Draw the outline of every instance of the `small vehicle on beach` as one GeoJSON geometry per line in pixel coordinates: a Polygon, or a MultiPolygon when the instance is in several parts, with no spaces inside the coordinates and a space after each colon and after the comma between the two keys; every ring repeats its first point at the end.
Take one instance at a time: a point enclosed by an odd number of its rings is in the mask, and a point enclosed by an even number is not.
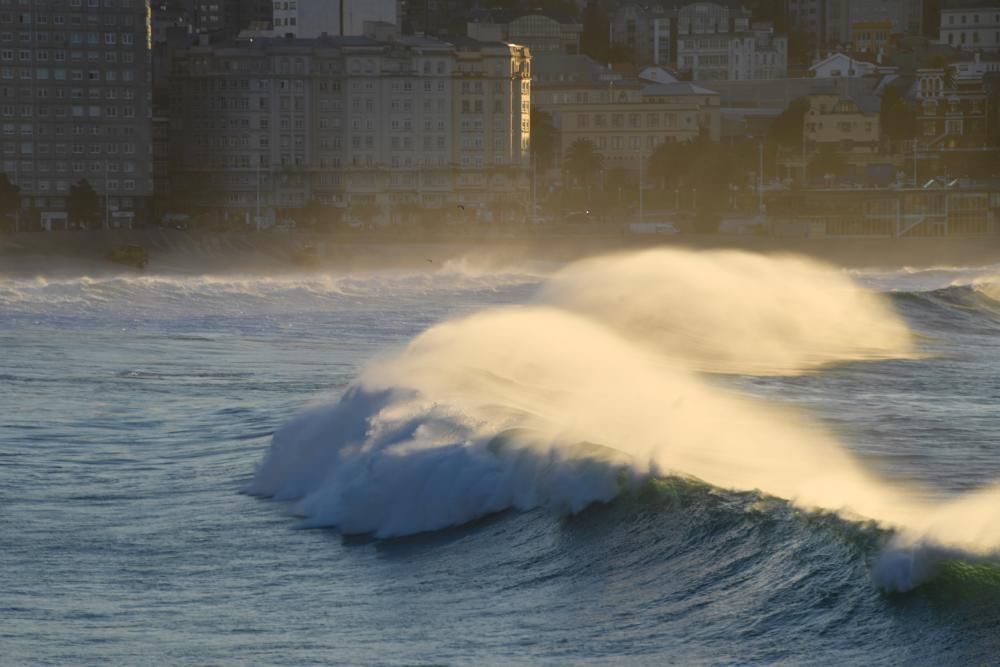
{"type": "Polygon", "coordinates": [[[112,249],[106,256],[108,260],[120,264],[134,267],[139,269],[143,269],[147,266],[149,259],[148,251],[143,246],[135,244],[126,244],[112,249]]]}

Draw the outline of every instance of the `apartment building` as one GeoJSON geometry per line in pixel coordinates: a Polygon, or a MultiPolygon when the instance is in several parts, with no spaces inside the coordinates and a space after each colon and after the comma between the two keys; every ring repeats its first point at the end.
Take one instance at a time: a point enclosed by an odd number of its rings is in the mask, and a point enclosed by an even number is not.
{"type": "Polygon", "coordinates": [[[313,200],[345,207],[374,206],[382,212],[381,220],[391,220],[403,206],[439,208],[456,203],[473,212],[498,208],[499,201],[524,203],[528,185],[530,118],[530,54],[524,47],[464,39],[451,43],[423,37],[398,35],[391,26],[369,24],[368,36],[239,40],[225,45],[193,47],[177,60],[172,80],[178,113],[172,121],[174,181],[200,196],[196,204],[220,208],[230,215],[252,220],[259,213],[267,219],[277,210],[300,208],[313,200]]]}
{"type": "Polygon", "coordinates": [[[941,9],[940,20],[940,41],[965,51],[987,53],[1000,51],[1000,0],[954,0],[944,4],[941,9]]]}
{"type": "Polygon", "coordinates": [[[638,170],[640,159],[646,160],[660,143],[690,141],[704,134],[717,141],[721,131],[719,93],[688,82],[657,84],[626,78],[616,72],[602,68],[584,55],[538,58],[532,94],[534,107],[550,114],[560,136],[559,156],[563,156],[571,145],[579,139],[589,140],[603,157],[608,168],[638,170]]]}
{"type": "Polygon", "coordinates": [[[589,96],[580,101],[550,107],[560,118],[561,154],[565,153],[574,142],[580,139],[590,141],[604,158],[606,167],[635,170],[650,157],[657,146],[663,143],[691,141],[703,133],[717,141],[720,134],[719,98],[717,93],[688,82],[646,85],[637,82],[613,87],[605,98],[601,92],[592,100],[589,96]]]}
{"type": "Polygon", "coordinates": [[[787,37],[775,34],[770,23],[751,23],[750,11],[732,10],[727,6],[711,2],[698,2],[682,7],[677,14],[677,68],[697,81],[738,80],[763,80],[781,78],[787,74],[787,37]]]}
{"type": "Polygon", "coordinates": [[[71,185],[85,178],[100,195],[107,223],[127,225],[142,214],[152,191],[150,87],[150,39],[145,0],[0,0],[0,92],[2,96],[2,134],[0,140],[3,172],[20,187],[27,227],[50,229],[67,226],[66,199],[71,185]]]}

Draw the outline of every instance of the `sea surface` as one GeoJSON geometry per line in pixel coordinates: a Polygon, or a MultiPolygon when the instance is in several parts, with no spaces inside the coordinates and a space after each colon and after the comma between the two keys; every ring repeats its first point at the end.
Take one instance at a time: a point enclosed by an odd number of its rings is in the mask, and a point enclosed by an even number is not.
{"type": "Polygon", "coordinates": [[[202,275],[162,272],[0,280],[0,665],[566,665],[763,664],[1000,665],[1000,579],[997,506],[989,490],[1000,477],[1000,277],[1000,266],[855,272],[721,252],[701,257],[680,251],[571,267],[530,265],[483,269],[461,263],[350,274],[202,275]]]}

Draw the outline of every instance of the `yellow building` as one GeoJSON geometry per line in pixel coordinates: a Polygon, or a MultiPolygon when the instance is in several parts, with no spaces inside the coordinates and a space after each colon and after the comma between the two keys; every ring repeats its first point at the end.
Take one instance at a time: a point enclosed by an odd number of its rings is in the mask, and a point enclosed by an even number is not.
{"type": "Polygon", "coordinates": [[[809,107],[804,124],[804,138],[806,150],[811,153],[825,147],[832,147],[848,158],[878,153],[880,138],[879,116],[876,97],[874,110],[871,104],[865,104],[855,99],[838,95],[823,93],[809,96],[809,107]]]}
{"type": "Polygon", "coordinates": [[[889,42],[892,31],[892,21],[872,21],[854,22],[851,26],[851,42],[853,49],[856,53],[878,53],[885,50],[889,46],[889,42]]]}
{"type": "Polygon", "coordinates": [[[604,159],[605,167],[638,170],[638,159],[647,160],[659,144],[666,142],[682,142],[692,140],[703,134],[717,141],[720,135],[720,98],[718,93],[690,83],[649,84],[644,82],[619,80],[596,85],[583,83],[539,90],[534,96],[534,106],[551,114],[559,130],[560,140],[559,155],[563,156],[575,141],[582,139],[591,142],[604,159]]]}

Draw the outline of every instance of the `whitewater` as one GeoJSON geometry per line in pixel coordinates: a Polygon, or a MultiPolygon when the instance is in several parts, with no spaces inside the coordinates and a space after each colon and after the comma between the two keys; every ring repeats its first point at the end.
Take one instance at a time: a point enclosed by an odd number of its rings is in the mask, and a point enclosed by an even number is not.
{"type": "Polygon", "coordinates": [[[0,280],[0,413],[1,582],[0,649],[16,664],[296,664],[841,664],[990,663],[1000,651],[1000,423],[995,414],[1000,322],[1000,266],[848,272],[807,259],[722,251],[655,250],[593,258],[566,265],[527,263],[482,267],[465,261],[405,270],[276,275],[129,274],[0,280]]]}

